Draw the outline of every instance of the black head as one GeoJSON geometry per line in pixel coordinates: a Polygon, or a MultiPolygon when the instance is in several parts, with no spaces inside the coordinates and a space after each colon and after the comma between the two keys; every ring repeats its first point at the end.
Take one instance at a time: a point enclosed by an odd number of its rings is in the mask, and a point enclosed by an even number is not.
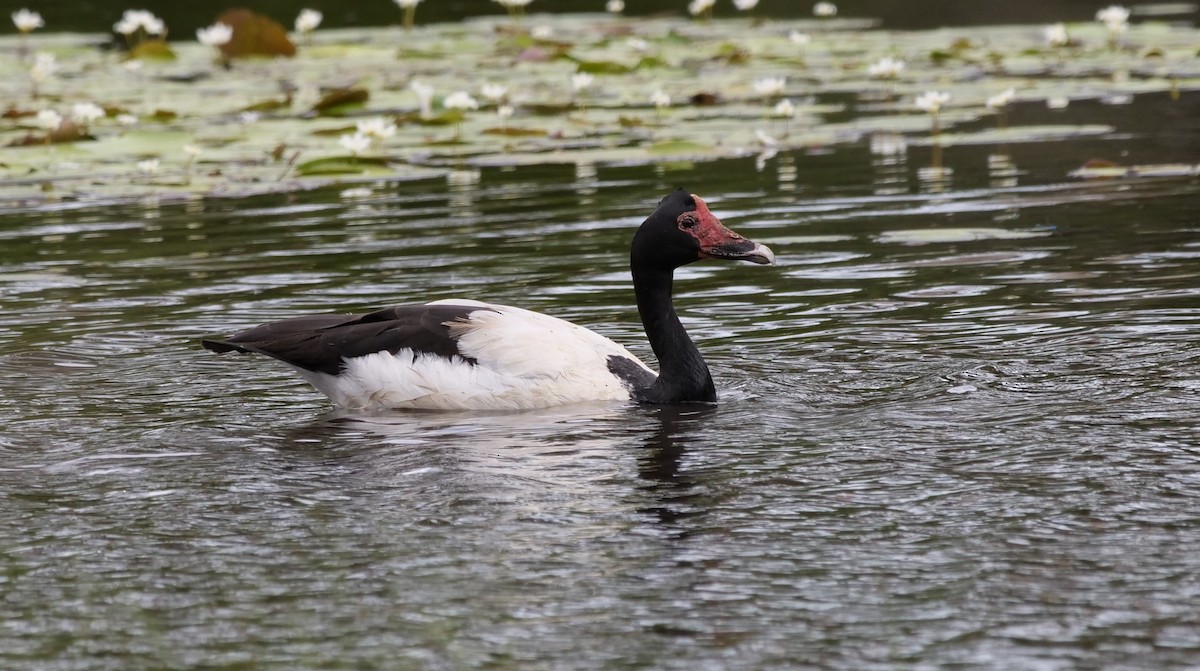
{"type": "Polygon", "coordinates": [[[701,198],[680,188],[663,198],[656,209],[639,228],[634,238],[631,255],[634,266],[652,266],[671,270],[704,258],[747,261],[760,264],[774,264],[774,253],[766,246],[749,240],[725,227],[711,212],[701,198]]]}

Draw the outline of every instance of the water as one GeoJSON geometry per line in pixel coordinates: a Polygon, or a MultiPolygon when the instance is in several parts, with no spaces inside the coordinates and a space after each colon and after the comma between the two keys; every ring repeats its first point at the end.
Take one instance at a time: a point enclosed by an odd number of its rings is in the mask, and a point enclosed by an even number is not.
{"type": "Polygon", "coordinates": [[[1080,119],[1108,115],[1123,134],[1114,138],[946,150],[949,177],[929,178],[929,149],[866,141],[844,149],[699,164],[691,168],[557,166],[458,172],[451,179],[375,185],[371,197],[343,198],[337,189],[243,200],[7,208],[0,218],[0,665],[7,669],[249,668],[260,669],[597,669],[1194,668],[1200,660],[1200,238],[1195,179],[1070,181],[1065,172],[1098,155],[1129,163],[1195,160],[1196,103],[1162,98],[1118,108],[1071,106],[1080,119]],[[633,227],[677,183],[703,195],[728,225],[775,248],[782,266],[695,265],[680,273],[677,304],[714,371],[722,403],[714,408],[658,409],[599,404],[521,413],[405,413],[347,417],[273,361],[202,352],[196,339],[288,316],[463,295],[536,309],[592,326],[649,360],[628,287],[626,247],[633,227]]]}

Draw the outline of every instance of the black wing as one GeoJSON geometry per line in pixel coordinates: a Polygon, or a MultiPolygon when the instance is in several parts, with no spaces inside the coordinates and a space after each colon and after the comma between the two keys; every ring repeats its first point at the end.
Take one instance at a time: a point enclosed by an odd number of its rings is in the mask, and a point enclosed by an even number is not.
{"type": "Polygon", "coordinates": [[[488,308],[463,305],[430,305],[418,304],[397,306],[362,315],[321,315],[294,318],[266,324],[238,333],[226,339],[205,339],[200,342],[205,348],[221,353],[233,351],[264,354],[308,370],[336,375],[340,372],[344,359],[385,351],[394,353],[406,347],[418,352],[446,357],[459,356],[472,363],[476,362],[461,353],[447,323],[466,320],[471,313],[488,308]]]}

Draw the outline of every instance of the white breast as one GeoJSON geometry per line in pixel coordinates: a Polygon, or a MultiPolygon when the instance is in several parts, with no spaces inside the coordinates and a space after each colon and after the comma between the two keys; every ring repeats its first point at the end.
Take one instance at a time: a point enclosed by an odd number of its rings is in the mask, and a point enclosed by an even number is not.
{"type": "Polygon", "coordinates": [[[338,404],[349,409],[389,409],[393,408],[514,410],[546,407],[593,400],[630,400],[629,387],[609,371],[609,356],[625,357],[645,368],[628,350],[605,337],[567,321],[523,309],[464,300],[448,300],[432,303],[485,307],[468,315],[467,320],[450,324],[451,336],[457,340],[459,351],[474,360],[473,364],[459,357],[450,358],[403,349],[395,354],[383,352],[347,359],[339,376],[300,370],[306,379],[338,404]]]}

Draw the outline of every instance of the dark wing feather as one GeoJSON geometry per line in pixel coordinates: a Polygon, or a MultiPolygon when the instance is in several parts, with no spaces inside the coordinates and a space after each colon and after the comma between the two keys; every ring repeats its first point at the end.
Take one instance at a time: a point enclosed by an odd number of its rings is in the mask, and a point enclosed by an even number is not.
{"type": "Polygon", "coordinates": [[[340,372],[344,359],[385,351],[394,353],[407,347],[417,352],[448,357],[459,356],[473,363],[471,359],[462,355],[446,323],[466,320],[470,314],[485,308],[462,305],[402,305],[362,315],[323,315],[294,318],[266,324],[236,334],[226,339],[208,339],[200,341],[203,346],[219,353],[234,351],[264,354],[308,370],[336,375],[340,372]]]}

